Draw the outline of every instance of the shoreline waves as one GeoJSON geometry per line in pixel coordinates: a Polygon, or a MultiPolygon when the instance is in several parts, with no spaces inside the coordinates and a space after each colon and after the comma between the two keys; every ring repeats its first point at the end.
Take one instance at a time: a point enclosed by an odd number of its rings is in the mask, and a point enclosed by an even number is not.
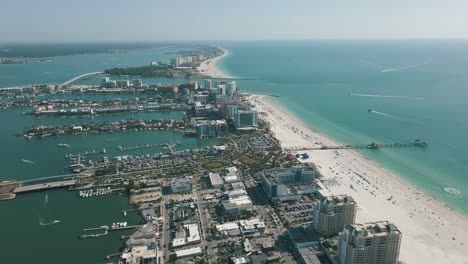
{"type": "MultiPolygon", "coordinates": [[[[384,220],[392,222],[399,228],[403,235],[400,258],[405,263],[468,263],[468,246],[464,240],[468,235],[468,219],[464,216],[446,205],[421,192],[390,171],[356,151],[350,150],[320,150],[316,151],[306,151],[324,177],[322,181],[332,194],[347,194],[353,197],[358,206],[356,223],[361,223],[384,220]]],[[[249,95],[249,101],[265,120],[269,122],[275,135],[280,141],[283,148],[306,147],[319,147],[323,145],[339,145],[332,140],[307,126],[265,95],[249,95]]]]}

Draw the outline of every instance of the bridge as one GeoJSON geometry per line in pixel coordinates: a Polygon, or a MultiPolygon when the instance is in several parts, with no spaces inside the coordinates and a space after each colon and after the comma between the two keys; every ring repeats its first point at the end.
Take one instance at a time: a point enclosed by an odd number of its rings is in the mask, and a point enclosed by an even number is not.
{"type": "Polygon", "coordinates": [[[62,175],[50,176],[45,177],[29,179],[20,181],[18,181],[22,184],[29,183],[39,181],[43,181],[59,179],[63,180],[68,179],[75,178],[81,176],[78,174],[66,174],[62,175]]]}
{"type": "Polygon", "coordinates": [[[398,142],[381,144],[374,142],[369,144],[353,145],[330,146],[323,146],[315,148],[285,148],[286,151],[297,151],[320,150],[331,150],[354,149],[377,149],[381,148],[400,147],[426,147],[428,144],[425,142],[418,139],[417,139],[413,141],[402,142],[398,142]]]}
{"type": "Polygon", "coordinates": [[[63,83],[58,86],[58,89],[62,89],[68,87],[76,82],[77,82],[81,80],[87,79],[88,77],[96,75],[102,74],[105,72],[89,72],[91,73],[86,73],[75,77],[63,83]]]}
{"type": "Polygon", "coordinates": [[[53,182],[49,183],[37,184],[18,187],[13,190],[13,193],[17,194],[18,193],[23,193],[27,192],[40,191],[59,188],[63,188],[73,186],[76,184],[77,180],[65,180],[63,181],[53,182]]]}

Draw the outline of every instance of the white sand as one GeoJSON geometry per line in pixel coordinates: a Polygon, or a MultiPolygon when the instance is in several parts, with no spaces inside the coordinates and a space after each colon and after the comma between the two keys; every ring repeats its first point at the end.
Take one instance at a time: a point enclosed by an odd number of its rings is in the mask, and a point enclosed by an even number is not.
{"type": "Polygon", "coordinates": [[[206,75],[212,78],[227,78],[225,79],[232,78],[232,77],[223,72],[217,68],[216,69],[216,64],[223,58],[228,55],[228,51],[224,49],[219,47],[224,53],[220,56],[219,56],[203,61],[198,68],[201,73],[206,75]]]}
{"type": "MultiPolygon", "coordinates": [[[[349,194],[354,198],[358,206],[356,222],[360,223],[383,220],[388,220],[396,225],[403,234],[401,247],[400,260],[406,263],[468,263],[468,222],[467,218],[420,192],[406,183],[398,176],[353,150],[317,150],[308,152],[310,157],[307,161],[315,163],[324,177],[324,183],[333,194],[349,194]]],[[[282,147],[290,148],[298,146],[305,147],[318,147],[322,144],[331,146],[339,145],[328,138],[309,128],[286,111],[270,101],[268,97],[263,95],[252,95],[248,98],[263,118],[270,122],[272,130],[281,142],[282,147]]]]}

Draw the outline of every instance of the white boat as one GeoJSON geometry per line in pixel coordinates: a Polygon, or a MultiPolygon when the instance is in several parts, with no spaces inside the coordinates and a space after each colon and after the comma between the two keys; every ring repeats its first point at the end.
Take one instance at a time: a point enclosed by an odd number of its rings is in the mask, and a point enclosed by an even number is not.
{"type": "Polygon", "coordinates": [[[68,148],[71,146],[68,144],[61,143],[56,146],[58,147],[68,148]]]}
{"type": "Polygon", "coordinates": [[[60,223],[60,220],[55,220],[53,221],[49,223],[48,223],[41,221],[40,224],[42,226],[44,226],[56,224],[60,223]]]}

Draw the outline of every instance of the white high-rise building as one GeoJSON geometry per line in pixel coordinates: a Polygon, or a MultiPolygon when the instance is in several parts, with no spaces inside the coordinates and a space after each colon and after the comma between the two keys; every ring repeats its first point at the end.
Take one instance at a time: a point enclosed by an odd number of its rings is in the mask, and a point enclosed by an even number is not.
{"type": "Polygon", "coordinates": [[[230,95],[234,94],[236,91],[236,83],[235,81],[231,81],[227,83],[227,94],[230,95]]]}
{"type": "Polygon", "coordinates": [[[338,243],[338,255],[341,264],[370,264],[374,263],[387,264],[394,264],[398,263],[402,235],[396,226],[386,221],[381,221],[379,222],[375,222],[363,224],[357,224],[347,225],[340,235],[338,243]]]}
{"type": "Polygon", "coordinates": [[[343,228],[347,225],[355,223],[356,211],[356,203],[350,196],[346,195],[338,195],[336,196],[330,196],[321,198],[316,205],[314,209],[314,229],[322,236],[328,237],[333,235],[337,235],[339,232],[343,231],[343,228]]]}

